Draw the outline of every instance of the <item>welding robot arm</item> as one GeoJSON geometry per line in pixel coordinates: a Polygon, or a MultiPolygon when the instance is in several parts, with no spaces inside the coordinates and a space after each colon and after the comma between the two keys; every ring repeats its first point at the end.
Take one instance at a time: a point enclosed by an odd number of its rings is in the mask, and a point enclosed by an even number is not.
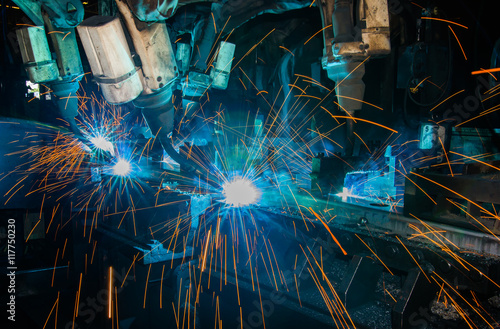
{"type": "MultiPolygon", "coordinates": [[[[316,5],[320,10],[323,25],[324,47],[324,55],[322,59],[323,69],[327,71],[328,77],[336,83],[335,89],[338,99],[338,103],[347,116],[355,116],[357,111],[361,109],[365,88],[363,78],[365,71],[365,62],[370,58],[387,55],[391,52],[389,21],[388,0],[316,0],[316,5]]],[[[208,19],[197,39],[196,46],[197,51],[193,55],[191,66],[194,70],[188,74],[189,82],[196,88],[184,88],[184,93],[187,94],[208,84],[206,76],[201,73],[206,69],[206,62],[216,33],[214,29],[219,30],[223,27],[229,32],[251,19],[263,13],[282,13],[289,10],[302,8],[310,6],[310,2],[295,0],[284,1],[280,0],[266,1],[254,1],[230,0],[212,5],[212,17],[208,19]]],[[[352,120],[347,120],[347,131],[346,136],[348,145],[344,148],[346,156],[351,156],[353,151],[352,145],[354,128],[352,120]]]]}
{"type": "MultiPolygon", "coordinates": [[[[124,30],[118,17],[94,16],[86,20],[77,28],[94,76],[106,100],[113,104],[122,104],[132,101],[134,105],[142,110],[142,114],[152,133],[158,139],[169,156],[191,174],[204,178],[210,183],[218,187],[217,179],[210,170],[182,153],[178,153],[173,146],[174,118],[175,111],[174,96],[179,86],[180,75],[167,27],[163,21],[155,22],[146,22],[139,20],[137,14],[126,1],[116,0],[117,6],[127,30],[124,30]],[[125,35],[126,31],[132,40],[133,48],[140,61],[140,67],[136,67],[125,35]]],[[[188,73],[189,86],[185,84],[183,97],[189,97],[191,101],[196,101],[212,87],[226,88],[234,51],[234,45],[222,42],[211,74],[202,74],[198,72],[188,73]]],[[[187,56],[192,56],[188,51],[187,56]]]]}
{"type": "MultiPolygon", "coordinates": [[[[356,112],[361,109],[365,88],[363,78],[365,71],[365,62],[370,58],[386,55],[391,52],[388,0],[316,0],[315,4],[320,10],[322,20],[324,41],[324,55],[322,59],[322,68],[327,71],[328,77],[336,83],[335,89],[338,99],[338,103],[347,116],[355,116],[356,112]]],[[[212,5],[212,17],[208,19],[196,42],[196,51],[193,55],[191,65],[195,70],[189,74],[189,82],[196,82],[200,87],[207,84],[204,80],[205,76],[199,73],[206,69],[206,62],[217,30],[225,29],[229,32],[251,19],[264,13],[273,13],[278,14],[290,10],[309,7],[310,1],[292,0],[245,1],[241,0],[230,0],[212,5]]],[[[354,120],[347,120],[347,139],[353,142],[354,120]]],[[[351,156],[353,150],[352,143],[347,142],[348,145],[344,148],[346,156],[351,156]]]]}
{"type": "Polygon", "coordinates": [[[75,134],[79,132],[74,118],[78,115],[78,99],[76,93],[79,88],[79,82],[83,75],[83,71],[74,28],[83,20],[84,12],[82,3],[78,0],[12,0],[23,10],[36,26],[25,27],[16,31],[24,65],[30,79],[34,83],[43,83],[50,88],[56,99],[56,103],[63,118],[75,134]],[[51,43],[56,55],[54,59],[49,48],[47,34],[49,34],[51,43]]]}
{"type": "Polygon", "coordinates": [[[42,10],[48,14],[53,24],[57,28],[74,28],[79,24],[80,24],[84,17],[84,9],[82,3],[78,0],[13,0],[26,15],[33,21],[36,26],[43,26],[44,22],[42,10]]]}
{"type": "MultiPolygon", "coordinates": [[[[355,116],[355,112],[361,109],[365,86],[362,79],[365,72],[365,61],[370,57],[390,54],[391,49],[390,44],[389,15],[387,0],[316,0],[316,4],[320,9],[323,24],[324,52],[322,60],[322,68],[327,71],[328,77],[336,83],[335,89],[340,107],[349,116],[355,116]]],[[[347,139],[352,141],[353,129],[353,120],[347,120],[347,139]]],[[[353,150],[351,146],[346,148],[345,156],[351,156],[353,150]]]]}

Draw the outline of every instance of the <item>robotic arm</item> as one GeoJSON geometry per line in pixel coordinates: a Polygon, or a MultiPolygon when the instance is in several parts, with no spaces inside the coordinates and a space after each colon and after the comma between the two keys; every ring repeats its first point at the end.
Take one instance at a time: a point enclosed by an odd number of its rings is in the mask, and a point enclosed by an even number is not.
{"type": "MultiPolygon", "coordinates": [[[[127,1],[116,0],[117,6],[126,27],[125,31],[118,17],[94,16],[86,20],[77,28],[95,79],[99,84],[104,96],[109,103],[120,104],[132,101],[135,106],[140,109],[153,134],[159,139],[164,149],[172,159],[197,176],[205,177],[209,176],[208,181],[215,181],[210,174],[208,168],[175,151],[171,138],[174,128],[174,105],[173,98],[177,89],[184,89],[183,97],[190,97],[191,100],[202,97],[210,87],[226,89],[234,51],[234,45],[222,41],[211,73],[187,72],[189,84],[180,85],[180,73],[165,22],[147,23],[137,18],[143,16],[137,14],[127,1]],[[125,35],[128,32],[136,54],[140,60],[140,67],[135,66],[125,35]]],[[[190,57],[191,52],[185,54],[190,57]]]]}
{"type": "Polygon", "coordinates": [[[84,9],[82,3],[78,0],[13,0],[26,15],[33,21],[36,26],[44,26],[44,21],[42,13],[42,9],[48,14],[55,28],[74,28],[81,23],[84,17],[84,9]]]}
{"type": "MultiPolygon", "coordinates": [[[[362,102],[364,94],[365,86],[362,80],[365,72],[365,61],[372,56],[386,55],[391,53],[388,6],[387,0],[359,0],[355,1],[351,0],[317,0],[316,4],[320,8],[324,30],[323,34],[325,47],[322,62],[323,69],[327,71],[328,77],[336,83],[335,89],[340,107],[350,116],[354,115],[356,111],[361,109],[362,102]],[[357,7],[357,12],[353,9],[357,7]]],[[[353,132],[352,120],[347,120],[348,128],[347,136],[350,140],[353,132]]],[[[352,149],[347,149],[345,156],[352,156],[352,149]]]]}
{"type": "Polygon", "coordinates": [[[76,93],[79,88],[79,82],[83,75],[83,71],[74,28],[83,21],[84,11],[83,6],[79,0],[43,0],[39,1],[29,0],[13,0],[28,16],[34,22],[36,26],[22,28],[16,31],[24,65],[30,79],[33,83],[44,83],[49,86],[56,97],[56,102],[62,116],[68,123],[72,132],[79,133],[75,120],[78,113],[78,100],[76,93]],[[46,30],[50,33],[50,40],[56,55],[54,59],[49,48],[46,30]]]}
{"type": "MultiPolygon", "coordinates": [[[[109,103],[120,104],[132,101],[140,109],[153,134],[158,136],[166,152],[176,161],[205,177],[207,170],[173,150],[171,137],[174,127],[174,110],[173,98],[176,90],[182,91],[182,97],[193,106],[199,105],[201,97],[211,88],[226,89],[235,48],[234,44],[223,42],[213,48],[213,38],[208,38],[208,49],[215,48],[215,59],[210,70],[201,70],[192,63],[206,62],[204,58],[198,59],[188,45],[180,43],[176,53],[182,58],[176,58],[164,20],[174,13],[178,5],[177,0],[150,1],[116,0],[118,8],[127,29],[123,29],[119,17],[93,16],[83,22],[83,7],[78,0],[14,0],[38,26],[21,29],[18,33],[25,65],[32,81],[48,83],[58,97],[60,110],[73,128],[78,106],[75,94],[83,74],[74,31],[76,26],[95,79],[100,86],[104,96],[109,103]],[[51,34],[50,38],[57,55],[55,61],[51,56],[45,34],[44,22],[47,30],[64,32],[51,34]],[[129,49],[126,34],[130,36],[134,50],[129,49]],[[133,54],[138,56],[139,61],[134,61],[133,54]]],[[[386,0],[350,0],[317,0],[316,4],[320,9],[324,30],[324,54],[322,65],[336,85],[335,89],[340,107],[352,117],[361,107],[364,91],[364,63],[369,57],[388,54],[390,50],[388,8],[386,0]]],[[[219,10],[241,4],[239,1],[229,1],[211,6],[219,10]]],[[[349,138],[353,131],[352,120],[347,121],[351,125],[347,133],[349,138]]],[[[352,152],[346,151],[348,157],[352,152]]]]}

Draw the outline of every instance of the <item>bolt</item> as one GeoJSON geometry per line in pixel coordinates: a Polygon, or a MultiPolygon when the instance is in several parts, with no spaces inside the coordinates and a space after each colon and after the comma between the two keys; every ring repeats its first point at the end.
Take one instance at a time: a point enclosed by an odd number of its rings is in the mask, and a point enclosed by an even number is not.
{"type": "Polygon", "coordinates": [[[394,257],[398,255],[399,253],[399,248],[397,246],[393,245],[388,245],[386,248],[386,252],[389,257],[394,257]]]}
{"type": "Polygon", "coordinates": [[[449,273],[451,271],[452,267],[451,263],[449,261],[445,260],[441,260],[439,263],[439,268],[445,273],[449,273]]]}

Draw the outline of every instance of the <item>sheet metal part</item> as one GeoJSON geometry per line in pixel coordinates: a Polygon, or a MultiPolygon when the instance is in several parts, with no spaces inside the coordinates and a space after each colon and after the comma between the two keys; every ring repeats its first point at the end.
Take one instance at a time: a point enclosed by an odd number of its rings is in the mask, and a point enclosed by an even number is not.
{"type": "Polygon", "coordinates": [[[467,174],[454,176],[429,172],[415,172],[408,176],[405,186],[405,195],[404,212],[405,216],[415,216],[420,218],[434,221],[487,233],[491,235],[500,233],[500,221],[494,217],[494,207],[500,203],[498,196],[500,189],[500,181],[497,174],[467,174]]]}
{"type": "MultiPolygon", "coordinates": [[[[264,225],[262,232],[264,242],[257,242],[256,257],[251,263],[258,262],[260,248],[265,251],[265,240],[274,241],[280,236],[290,236],[283,246],[285,254],[299,255],[294,264],[293,258],[276,255],[284,272],[281,276],[278,271],[275,278],[261,268],[250,276],[246,261],[228,265],[225,273],[213,269],[209,270],[213,281],[226,280],[234,286],[238,286],[240,295],[244,291],[256,293],[256,288],[252,284],[255,275],[259,277],[259,292],[264,300],[271,300],[278,291],[285,301],[276,305],[315,319],[326,325],[332,325],[342,319],[328,313],[324,306],[324,301],[312,279],[315,275],[319,281],[324,271],[346,307],[355,326],[361,328],[369,328],[376,324],[384,327],[405,328],[416,319],[414,314],[422,308],[428,309],[431,301],[435,298],[436,286],[429,284],[427,276],[434,273],[464,290],[469,290],[484,294],[491,294],[491,283],[486,277],[494,280],[498,277],[500,266],[500,257],[461,253],[461,257],[475,268],[465,274],[461,269],[461,265],[440,248],[425,242],[408,240],[403,236],[396,238],[399,234],[391,233],[374,226],[368,221],[353,223],[341,222],[340,218],[327,224],[333,235],[337,237],[347,255],[343,255],[341,250],[324,231],[322,225],[313,226],[314,218],[308,218],[303,225],[303,216],[292,214],[283,209],[272,210],[256,207],[252,210],[254,218],[264,225]],[[395,300],[391,300],[382,287],[391,282],[390,278],[401,278],[401,288],[393,292],[395,300]],[[324,269],[314,274],[310,271],[315,261],[318,267],[324,269]],[[298,292],[294,284],[294,280],[298,280],[298,292]],[[267,218],[268,225],[263,223],[261,218],[267,218]],[[300,245],[309,246],[301,251],[300,245]],[[304,228],[308,221],[309,229],[304,228]]],[[[206,275],[201,284],[206,284],[208,279],[206,275]]],[[[203,277],[202,272],[196,275],[203,277]]],[[[212,290],[205,291],[210,295],[212,290]]],[[[243,256],[244,247],[240,251],[243,256]]]]}

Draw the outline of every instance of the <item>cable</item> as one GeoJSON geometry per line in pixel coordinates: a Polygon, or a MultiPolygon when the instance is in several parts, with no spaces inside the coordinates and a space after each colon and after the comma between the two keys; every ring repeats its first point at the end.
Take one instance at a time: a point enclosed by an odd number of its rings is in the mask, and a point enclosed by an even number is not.
{"type": "MultiPolygon", "coordinates": [[[[449,53],[447,76],[446,84],[442,92],[437,99],[431,102],[426,103],[422,103],[414,99],[411,94],[408,94],[408,98],[414,103],[419,106],[424,107],[429,107],[433,105],[438,103],[446,94],[448,90],[449,84],[451,80],[452,67],[452,63],[453,57],[452,59],[451,42],[451,37],[449,33],[448,34],[448,51],[449,53]]],[[[410,87],[409,86],[411,82],[411,81],[416,78],[412,76],[408,81],[406,91],[410,91],[410,87]]],[[[413,56],[412,67],[412,72],[415,59],[415,57],[416,51],[413,56]]]]}
{"type": "MultiPolygon", "coordinates": [[[[418,128],[418,124],[416,125],[412,124],[410,121],[407,104],[409,99],[416,105],[424,108],[429,107],[437,103],[445,96],[448,91],[449,86],[452,76],[452,64],[453,58],[451,48],[451,39],[450,32],[448,32],[448,64],[447,77],[446,84],[442,92],[437,99],[431,102],[426,103],[422,103],[414,99],[411,94],[410,85],[411,81],[416,78],[412,76],[409,78],[405,92],[403,103],[403,118],[405,123],[409,128],[414,129],[418,128]]],[[[413,55],[412,66],[412,72],[414,71],[413,68],[415,60],[416,51],[413,55]]]]}

